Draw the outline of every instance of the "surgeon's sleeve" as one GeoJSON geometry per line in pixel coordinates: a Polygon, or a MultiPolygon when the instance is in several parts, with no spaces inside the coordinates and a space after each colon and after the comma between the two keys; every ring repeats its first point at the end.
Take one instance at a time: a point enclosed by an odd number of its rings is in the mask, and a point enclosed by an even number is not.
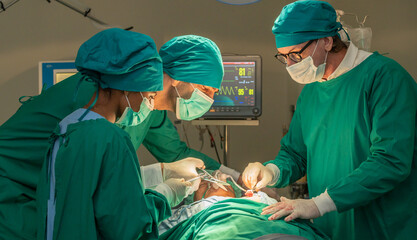
{"type": "MultiPolygon", "coordinates": [[[[336,205],[339,212],[365,205],[371,201],[389,192],[404,181],[410,175],[413,158],[413,150],[415,142],[416,124],[417,94],[417,87],[415,82],[410,75],[397,64],[385,66],[379,73],[377,73],[368,93],[368,109],[371,125],[372,127],[369,138],[371,145],[367,159],[356,169],[352,173],[333,184],[327,187],[328,193],[336,205]]],[[[404,196],[410,194],[404,192],[404,196]]],[[[402,200],[398,199],[400,205],[402,200]]]]}
{"type": "Polygon", "coordinates": [[[153,113],[153,117],[152,124],[143,142],[143,144],[152,154],[159,162],[171,162],[185,158],[190,157],[194,157],[203,160],[207,169],[216,170],[220,168],[220,163],[211,158],[206,155],[195,150],[189,148],[184,142],[180,140],[179,134],[167,115],[167,111],[158,111],[153,113]]]}
{"type": "Polygon", "coordinates": [[[137,158],[136,153],[127,136],[125,136],[126,142],[113,142],[101,165],[99,179],[93,199],[94,209],[98,231],[103,239],[158,239],[158,223],[171,215],[170,206],[164,196],[152,190],[144,189],[140,174],[140,170],[137,158]]]}
{"type": "MultiPolygon", "coordinates": [[[[270,161],[264,163],[264,165],[271,164],[275,164],[279,170],[279,174],[277,182],[272,186],[277,187],[284,187],[296,181],[305,175],[307,166],[306,155],[307,150],[302,136],[302,130],[300,116],[299,112],[302,112],[296,110],[291,122],[290,127],[288,132],[281,141],[281,148],[277,156],[274,160],[270,161]]],[[[301,101],[301,95],[296,105],[299,106],[301,101]]]]}

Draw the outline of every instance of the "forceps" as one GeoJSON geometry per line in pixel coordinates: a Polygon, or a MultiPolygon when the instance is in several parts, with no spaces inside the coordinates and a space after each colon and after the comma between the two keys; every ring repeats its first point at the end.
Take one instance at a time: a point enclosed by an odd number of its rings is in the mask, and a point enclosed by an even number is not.
{"type": "Polygon", "coordinates": [[[221,188],[226,191],[229,191],[223,186],[230,186],[230,184],[226,182],[219,180],[215,178],[205,170],[201,168],[197,168],[197,169],[202,172],[198,174],[200,175],[199,176],[188,180],[186,180],[190,182],[196,180],[200,178],[203,180],[210,182],[215,183],[221,188]]]}

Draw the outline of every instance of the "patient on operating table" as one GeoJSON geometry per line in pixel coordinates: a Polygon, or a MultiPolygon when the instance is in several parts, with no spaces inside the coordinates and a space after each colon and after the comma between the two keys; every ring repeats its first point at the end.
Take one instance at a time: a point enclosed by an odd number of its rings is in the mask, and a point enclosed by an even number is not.
{"type": "MultiPolygon", "coordinates": [[[[204,180],[200,182],[199,187],[192,197],[194,202],[180,206],[172,210],[172,216],[162,222],[159,227],[160,239],[251,239],[269,234],[276,233],[288,234],[305,237],[307,239],[329,239],[324,234],[317,229],[307,220],[299,220],[288,222],[281,220],[268,221],[268,215],[261,215],[262,209],[268,205],[276,203],[277,200],[260,191],[251,197],[244,196],[240,198],[242,191],[233,182],[227,181],[231,186],[224,186],[228,191],[223,190],[217,183],[208,182],[204,180]]],[[[212,175],[222,181],[229,180],[228,176],[219,172],[214,172],[212,175]]]]}

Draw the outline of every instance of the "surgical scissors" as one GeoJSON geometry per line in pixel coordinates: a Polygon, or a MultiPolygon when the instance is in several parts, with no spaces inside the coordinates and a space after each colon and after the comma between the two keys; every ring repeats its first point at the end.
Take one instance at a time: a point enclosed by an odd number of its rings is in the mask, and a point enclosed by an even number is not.
{"type": "Polygon", "coordinates": [[[244,192],[245,192],[245,196],[254,196],[252,195],[257,194],[255,190],[250,189],[246,190],[248,189],[245,189],[235,182],[233,178],[230,176],[229,178],[235,185],[236,186],[241,190],[244,192]]]}

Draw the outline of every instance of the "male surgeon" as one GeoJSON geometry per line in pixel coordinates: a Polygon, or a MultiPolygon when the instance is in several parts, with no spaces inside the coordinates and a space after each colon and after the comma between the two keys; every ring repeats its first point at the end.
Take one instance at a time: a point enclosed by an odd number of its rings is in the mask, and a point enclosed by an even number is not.
{"type": "MultiPolygon", "coordinates": [[[[164,80],[164,89],[155,96],[155,108],[163,111],[153,111],[148,120],[141,124],[140,130],[134,127],[127,127],[123,129],[133,136],[132,142],[137,149],[141,143],[161,162],[170,162],[185,158],[189,161],[195,162],[195,158],[203,160],[207,169],[220,170],[238,180],[240,173],[217,162],[204,154],[189,148],[179,139],[179,135],[174,126],[167,116],[167,111],[175,112],[178,119],[189,121],[200,117],[209,110],[213,102],[214,95],[220,87],[223,76],[223,69],[220,51],[214,42],[204,37],[193,35],[186,35],[173,38],[161,47],[159,53],[163,62],[164,80]]],[[[159,163],[144,167],[145,186],[153,186],[159,183],[168,176],[176,178],[181,177],[188,178],[194,172],[187,170],[195,166],[183,160],[174,164],[159,163]],[[161,172],[166,177],[161,178],[161,172]],[[164,171],[165,167],[169,171],[164,171]]],[[[193,186],[198,187],[198,182],[193,186]]]]}
{"type": "Polygon", "coordinates": [[[312,219],[316,225],[333,239],[410,239],[417,236],[417,152],[416,131],[417,85],[413,78],[395,61],[376,52],[372,53],[360,50],[352,42],[345,46],[338,34],[342,27],[340,22],[336,22],[336,12],[328,2],[307,0],[291,3],[283,8],[272,29],[275,37],[278,52],[276,56],[285,66],[291,78],[297,82],[305,85],[298,99],[295,114],[292,120],[289,131],[281,141],[281,149],[275,159],[262,164],[258,162],[249,164],[242,175],[244,183],[251,188],[261,188],[265,186],[284,187],[294,182],[306,174],[311,199],[303,199],[291,200],[281,197],[281,202],[264,208],[262,214],[271,214],[270,220],[285,217],[286,222],[297,218],[312,219]]]}

